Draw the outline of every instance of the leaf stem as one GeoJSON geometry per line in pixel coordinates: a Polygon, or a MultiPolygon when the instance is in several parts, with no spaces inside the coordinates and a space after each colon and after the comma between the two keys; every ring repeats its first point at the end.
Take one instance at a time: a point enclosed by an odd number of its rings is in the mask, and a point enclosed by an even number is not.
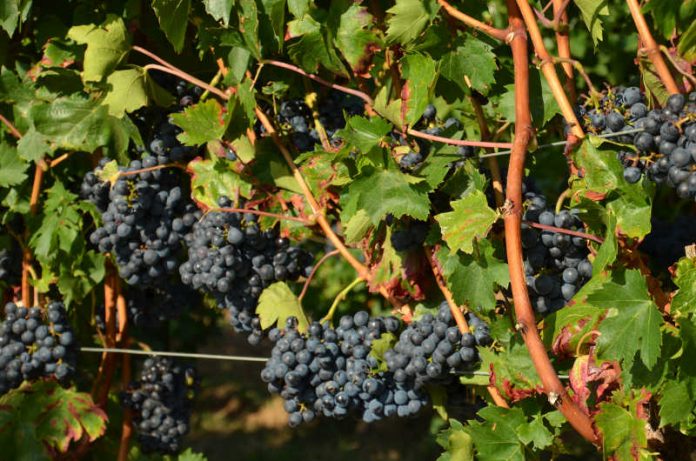
{"type": "Polygon", "coordinates": [[[171,74],[196,85],[225,100],[229,100],[229,96],[217,88],[211,86],[205,82],[192,76],[191,75],[176,68],[172,67],[155,64],[148,64],[142,68],[146,71],[152,69],[171,74]]]}
{"type": "Polygon", "coordinates": [[[213,212],[232,213],[247,213],[273,218],[280,220],[287,220],[301,223],[307,225],[312,224],[312,221],[301,217],[283,215],[259,210],[239,208],[229,207],[222,207],[218,208],[212,208],[207,211],[213,212]]]}
{"type": "Polygon", "coordinates": [[[329,252],[328,252],[315,264],[305,282],[302,290],[298,298],[300,302],[302,301],[307,292],[311,282],[313,279],[319,267],[331,257],[335,256],[335,255],[339,254],[339,250],[335,249],[329,252]]]}
{"type": "Polygon", "coordinates": [[[21,139],[22,135],[16,127],[5,117],[1,114],[0,115],[0,121],[8,128],[10,133],[17,139],[21,139]]]}
{"type": "Polygon", "coordinates": [[[517,321],[516,328],[522,335],[535,367],[551,404],[557,407],[579,434],[589,441],[598,444],[598,439],[593,429],[591,418],[579,409],[570,397],[557,376],[537,329],[535,318],[528,294],[525,277],[521,237],[522,197],[522,182],[526,150],[532,135],[532,124],[529,99],[529,67],[526,35],[524,31],[525,18],[523,6],[531,13],[531,9],[525,0],[507,0],[510,28],[514,32],[510,41],[513,58],[515,94],[515,132],[513,150],[511,154],[507,179],[506,198],[507,207],[504,216],[506,252],[517,321]]]}
{"type": "Polygon", "coordinates": [[[415,137],[452,145],[491,148],[511,148],[513,144],[509,143],[486,141],[480,141],[460,140],[429,134],[412,129],[409,128],[406,133],[415,137]]]}
{"type": "Polygon", "coordinates": [[[333,317],[338,306],[346,297],[353,288],[365,280],[359,276],[358,278],[354,279],[351,283],[338,293],[333,302],[329,310],[325,316],[320,320],[320,324],[328,321],[332,321],[333,317]]]}
{"type": "Polygon", "coordinates": [[[541,224],[536,222],[528,221],[523,221],[523,223],[531,227],[536,228],[547,231],[579,237],[596,242],[597,243],[601,244],[605,241],[600,237],[586,233],[558,227],[541,224]]]}
{"type": "Polygon", "coordinates": [[[498,29],[472,17],[460,11],[444,0],[438,0],[438,2],[447,12],[451,16],[460,21],[469,27],[480,31],[499,41],[505,41],[509,31],[502,29],[498,29]]]}
{"type": "Polygon", "coordinates": [[[673,57],[666,46],[660,44],[660,49],[669,62],[670,62],[676,71],[686,78],[691,82],[692,86],[696,86],[696,78],[689,72],[683,70],[673,57]]]}
{"type": "Polygon", "coordinates": [[[645,51],[653,65],[660,79],[670,95],[679,93],[679,89],[673,76],[664,60],[659,47],[652,35],[645,19],[642,13],[637,0],[626,0],[640,39],[645,45],[645,51]]]}

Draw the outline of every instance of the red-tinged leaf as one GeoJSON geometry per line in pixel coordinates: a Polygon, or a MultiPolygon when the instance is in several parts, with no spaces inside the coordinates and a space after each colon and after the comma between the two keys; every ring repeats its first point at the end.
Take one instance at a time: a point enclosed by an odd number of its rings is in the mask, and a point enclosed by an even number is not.
{"type": "Polygon", "coordinates": [[[601,309],[584,306],[575,306],[571,308],[563,309],[548,317],[544,324],[544,336],[552,335],[551,347],[554,354],[560,358],[568,358],[573,357],[580,353],[587,353],[589,347],[595,344],[597,336],[596,328],[603,313],[601,309]]]}
{"type": "Polygon", "coordinates": [[[574,392],[572,398],[576,403],[585,413],[589,414],[588,400],[592,398],[591,402],[597,402],[606,401],[612,392],[621,385],[621,381],[620,377],[621,371],[617,363],[607,361],[597,365],[593,357],[589,355],[585,355],[577,358],[570,373],[570,385],[574,392]]]}
{"type": "Polygon", "coordinates": [[[497,353],[485,348],[480,348],[479,353],[482,360],[482,369],[490,370],[490,384],[496,387],[507,400],[515,402],[543,392],[543,386],[537,374],[530,356],[524,344],[513,344],[509,350],[497,353]]]}

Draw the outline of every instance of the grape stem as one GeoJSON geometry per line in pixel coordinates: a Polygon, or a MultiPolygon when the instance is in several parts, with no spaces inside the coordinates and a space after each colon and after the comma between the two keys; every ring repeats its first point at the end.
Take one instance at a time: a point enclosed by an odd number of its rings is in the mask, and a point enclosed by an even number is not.
{"type": "Polygon", "coordinates": [[[8,129],[11,135],[12,134],[18,140],[22,138],[22,135],[16,127],[5,117],[1,114],[0,115],[0,120],[8,129]]]}
{"type": "Polygon", "coordinates": [[[601,244],[605,241],[600,237],[582,232],[553,226],[546,225],[531,221],[523,221],[525,225],[543,230],[558,233],[579,237],[596,242],[597,243],[601,244]]]}
{"type": "Polygon", "coordinates": [[[331,322],[338,306],[347,296],[352,289],[359,284],[365,280],[360,277],[355,279],[347,286],[337,294],[329,310],[325,316],[320,320],[320,323],[331,322]]]}
{"type": "Polygon", "coordinates": [[[205,82],[194,77],[172,66],[172,67],[155,64],[149,64],[143,67],[146,72],[151,69],[156,70],[170,74],[192,83],[225,100],[229,100],[229,96],[217,88],[211,86],[205,82]]]}
{"type": "Polygon", "coordinates": [[[234,213],[248,213],[261,216],[268,217],[280,220],[287,220],[301,223],[307,225],[312,224],[312,221],[301,217],[282,215],[263,211],[259,210],[238,208],[228,207],[223,207],[219,208],[212,208],[207,211],[213,212],[234,213]]]}
{"type": "Polygon", "coordinates": [[[431,248],[425,248],[428,261],[432,270],[433,275],[438,286],[448,304],[451,313],[456,323],[461,334],[470,333],[470,328],[461,310],[456,303],[450,290],[448,289],[436,258],[435,251],[431,248]]]}
{"type": "MultiPolygon", "coordinates": [[[[531,358],[551,404],[557,407],[579,434],[592,443],[598,444],[598,438],[594,431],[591,419],[572,400],[557,376],[538,331],[534,314],[527,291],[524,268],[521,238],[522,196],[522,179],[524,175],[524,164],[526,151],[533,132],[529,98],[529,67],[525,21],[529,30],[536,30],[532,37],[538,52],[537,41],[542,40],[535,22],[531,28],[529,14],[533,23],[533,14],[526,0],[507,0],[509,22],[512,33],[510,44],[513,56],[515,96],[515,134],[507,178],[506,197],[506,204],[504,216],[506,252],[516,317],[516,328],[521,333],[531,358]]],[[[559,83],[558,90],[563,91],[559,83]]]]}
{"type": "Polygon", "coordinates": [[[660,48],[650,32],[648,25],[642,13],[637,0],[626,0],[632,17],[636,27],[640,41],[645,45],[644,49],[648,57],[652,63],[662,83],[670,94],[679,94],[679,89],[675,80],[663,58],[660,48]]]}
{"type": "Polygon", "coordinates": [[[554,66],[553,60],[547,50],[533,12],[529,4],[528,0],[515,0],[520,11],[536,53],[541,62],[540,64],[541,70],[562,113],[573,135],[582,140],[585,135],[580,124],[577,119],[572,106],[564,90],[554,66]]]}
{"type": "Polygon", "coordinates": [[[420,138],[447,144],[461,146],[467,146],[487,148],[512,148],[512,143],[485,141],[481,141],[459,140],[425,133],[410,128],[406,131],[409,135],[420,138]]]}
{"type": "Polygon", "coordinates": [[[509,31],[502,29],[498,29],[472,17],[460,11],[444,0],[438,0],[438,2],[447,12],[451,16],[468,26],[472,28],[480,31],[491,37],[500,41],[505,41],[509,31]]]}
{"type": "Polygon", "coordinates": [[[335,255],[339,254],[339,250],[335,249],[329,252],[328,252],[315,264],[305,282],[302,290],[298,298],[301,303],[319,267],[331,257],[335,256],[335,255]]]}

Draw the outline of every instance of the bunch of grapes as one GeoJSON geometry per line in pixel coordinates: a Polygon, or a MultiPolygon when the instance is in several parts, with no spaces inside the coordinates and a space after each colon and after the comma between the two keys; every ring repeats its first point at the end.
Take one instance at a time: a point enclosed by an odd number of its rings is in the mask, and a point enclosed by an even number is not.
{"type": "Polygon", "coordinates": [[[630,88],[610,90],[599,102],[599,106],[587,109],[590,105],[577,109],[587,130],[594,133],[618,133],[631,129],[643,129],[640,133],[622,135],[617,138],[619,142],[632,145],[636,150],[619,150],[618,157],[624,167],[624,178],[630,183],[637,183],[645,172],[648,178],[659,184],[664,183],[676,189],[677,195],[685,199],[696,199],[696,92],[689,93],[688,98],[682,94],[674,94],[669,97],[664,108],[648,110],[643,94],[635,86],[630,88]]]}
{"type": "Polygon", "coordinates": [[[492,343],[488,326],[472,313],[466,313],[466,319],[473,332],[462,334],[454,321],[448,303],[444,301],[440,306],[436,315],[426,314],[402,331],[394,348],[384,353],[387,365],[397,383],[405,384],[414,389],[420,389],[425,385],[432,382],[445,383],[453,379],[453,373],[469,370],[479,359],[475,346],[486,346],[492,343]]]}
{"type": "Polygon", "coordinates": [[[194,368],[179,365],[167,358],[153,357],[146,360],[139,380],[130,384],[127,390],[122,396],[122,403],[134,413],[133,418],[138,439],[144,453],[175,454],[181,450],[182,437],[188,433],[192,402],[196,390],[199,385],[194,368]]]}
{"type": "Polygon", "coordinates": [[[52,302],[47,306],[45,314],[40,307],[25,308],[9,302],[5,307],[5,318],[0,327],[0,395],[16,388],[25,380],[34,380],[44,377],[54,378],[65,385],[74,373],[78,349],[74,334],[68,322],[64,305],[59,302],[52,302]]]}
{"type": "MultiPolygon", "coordinates": [[[[312,115],[312,111],[302,99],[290,99],[280,103],[276,119],[282,130],[288,133],[292,142],[299,152],[304,152],[312,150],[315,144],[321,144],[321,138],[315,126],[315,121],[312,115]]],[[[340,92],[331,92],[317,101],[318,120],[325,131],[331,145],[336,146],[340,143],[340,139],[336,136],[336,132],[345,127],[347,117],[363,114],[364,110],[363,103],[357,97],[340,92]]],[[[258,134],[262,134],[266,131],[261,124],[257,123],[255,128],[258,134]]]]}
{"type": "Polygon", "coordinates": [[[0,282],[3,282],[7,285],[12,286],[20,283],[21,275],[21,267],[22,255],[19,247],[14,245],[12,247],[0,249],[0,282]]]}
{"type": "MultiPolygon", "coordinates": [[[[261,340],[260,322],[255,314],[258,298],[264,288],[277,281],[295,280],[310,273],[313,256],[298,247],[292,247],[287,239],[279,237],[276,229],[261,231],[257,221],[258,215],[247,213],[209,212],[194,227],[186,237],[189,258],[179,268],[182,282],[196,289],[202,289],[213,294],[219,303],[230,310],[233,327],[238,331],[252,332],[248,339],[253,345],[261,340]]],[[[230,207],[233,203],[226,197],[220,197],[219,207],[230,207]]]]}
{"type": "Polygon", "coordinates": [[[392,245],[396,251],[408,251],[408,250],[421,247],[425,240],[429,229],[428,223],[423,221],[411,221],[403,223],[392,232],[390,240],[392,245]]]}
{"type": "Polygon", "coordinates": [[[200,216],[200,212],[191,201],[186,181],[182,181],[182,173],[176,169],[166,168],[146,171],[147,169],[165,164],[150,156],[141,160],[132,160],[128,167],[119,167],[121,174],[110,189],[108,205],[102,213],[103,225],[90,234],[90,241],[103,253],[110,253],[114,255],[121,277],[130,285],[154,285],[162,281],[177,268],[185,235],[200,216]]]}
{"type": "MultiPolygon", "coordinates": [[[[589,279],[592,275],[592,265],[587,258],[589,252],[584,238],[557,232],[537,229],[523,222],[522,229],[522,241],[527,285],[533,306],[538,313],[544,315],[562,308],[589,279]]],[[[526,192],[527,207],[523,216],[524,221],[577,231],[583,231],[584,227],[576,209],[564,210],[557,213],[547,207],[547,202],[545,196],[532,192],[526,192]]]]}

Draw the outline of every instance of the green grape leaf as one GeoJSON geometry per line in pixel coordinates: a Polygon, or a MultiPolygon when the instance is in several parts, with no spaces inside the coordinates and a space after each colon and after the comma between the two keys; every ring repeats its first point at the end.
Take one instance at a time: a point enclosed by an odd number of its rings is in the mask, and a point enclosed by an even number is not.
{"type": "Polygon", "coordinates": [[[171,114],[172,121],[184,131],[176,137],[184,144],[191,146],[196,146],[207,143],[209,141],[220,139],[225,132],[229,121],[223,106],[214,99],[208,99],[188,107],[183,112],[171,114]]]}
{"type": "Polygon", "coordinates": [[[483,94],[487,94],[491,86],[495,81],[494,74],[497,68],[496,57],[490,45],[481,40],[470,35],[467,35],[463,45],[443,56],[440,66],[440,72],[443,78],[456,84],[467,94],[470,87],[483,94]]]}
{"type": "Polygon", "coordinates": [[[590,33],[595,46],[603,39],[603,33],[602,16],[609,16],[610,13],[607,2],[603,0],[574,0],[576,5],[580,9],[583,20],[587,28],[590,33]]]}
{"type": "Polygon", "coordinates": [[[343,232],[344,234],[346,243],[355,243],[361,240],[372,226],[372,224],[369,215],[363,210],[358,210],[356,214],[353,215],[345,225],[343,232]]]}
{"type": "Polygon", "coordinates": [[[618,189],[625,181],[623,178],[623,168],[616,156],[615,152],[608,150],[601,150],[597,146],[604,142],[590,134],[573,153],[572,158],[576,165],[585,173],[583,179],[577,178],[580,187],[584,190],[588,190],[598,194],[607,194],[612,191],[618,189]]]}
{"type": "Polygon", "coordinates": [[[102,102],[109,110],[109,114],[118,117],[122,117],[125,113],[129,113],[147,105],[150,97],[160,106],[168,106],[174,102],[173,97],[151,79],[147,73],[141,68],[133,68],[131,69],[115,71],[108,76],[106,81],[110,88],[102,102]]]}
{"type": "Polygon", "coordinates": [[[693,419],[692,409],[694,404],[686,404],[694,401],[692,394],[689,388],[685,382],[672,381],[668,381],[662,389],[659,403],[660,427],[671,425],[675,425],[693,419]]]}
{"type": "Polygon", "coordinates": [[[465,304],[475,311],[482,312],[490,312],[495,306],[495,297],[496,287],[506,287],[509,283],[509,276],[507,265],[494,255],[494,247],[487,239],[476,243],[474,254],[470,255],[459,253],[451,253],[445,246],[437,252],[437,258],[441,263],[448,287],[452,292],[455,301],[459,304],[465,304]]]}
{"type": "Polygon", "coordinates": [[[212,16],[216,21],[221,21],[225,26],[229,25],[231,10],[235,3],[235,0],[203,0],[203,2],[206,12],[212,16]]]}
{"type": "Polygon", "coordinates": [[[587,306],[581,303],[574,305],[572,309],[562,309],[551,314],[546,317],[544,323],[543,338],[548,347],[552,347],[554,354],[560,357],[569,357],[574,356],[578,348],[580,341],[584,341],[585,350],[588,346],[588,335],[591,331],[596,330],[598,324],[605,311],[599,308],[587,306]]]}
{"type": "Polygon", "coordinates": [[[130,49],[130,38],[122,18],[114,15],[108,15],[104,23],[98,26],[93,24],[87,25],[73,26],[68,32],[68,37],[78,43],[87,45],[84,57],[84,67],[82,76],[84,81],[100,81],[114,70],[120,63],[124,61],[130,49]]]}
{"type": "Polygon", "coordinates": [[[302,194],[302,190],[297,182],[288,166],[278,154],[277,148],[274,143],[269,138],[257,140],[255,144],[255,154],[254,161],[252,165],[252,173],[255,178],[262,182],[272,184],[298,194],[302,194]]]}
{"type": "Polygon", "coordinates": [[[367,71],[372,58],[372,54],[381,46],[381,41],[377,35],[370,29],[373,21],[373,16],[368,12],[367,8],[353,3],[346,11],[341,14],[338,28],[336,36],[336,45],[337,47],[356,74],[361,74],[367,71]]]}
{"type": "Polygon", "coordinates": [[[389,101],[389,91],[387,86],[383,86],[379,91],[374,101],[374,108],[376,112],[400,128],[403,128],[402,111],[402,101],[398,99],[394,101],[389,101]]]}
{"type": "Polygon", "coordinates": [[[30,386],[26,385],[11,391],[0,398],[0,443],[3,447],[3,458],[20,460],[21,459],[44,460],[52,459],[45,447],[50,447],[60,453],[66,453],[72,444],[82,440],[93,441],[105,434],[107,417],[103,410],[96,406],[89,394],[77,392],[72,389],[63,389],[56,381],[39,381],[30,386]]]}
{"type": "Polygon", "coordinates": [[[16,149],[7,143],[2,142],[0,145],[0,187],[7,187],[21,184],[27,177],[26,172],[29,166],[18,154],[16,149]]]}
{"type": "Polygon", "coordinates": [[[161,28],[164,33],[176,52],[179,53],[183,50],[190,8],[190,0],[152,0],[152,7],[159,22],[161,28]]]}
{"type": "Polygon", "coordinates": [[[474,447],[473,440],[471,436],[460,422],[450,418],[448,428],[438,434],[437,439],[438,444],[446,451],[435,461],[474,461],[474,447]]]}
{"type": "Polygon", "coordinates": [[[439,7],[435,2],[428,0],[424,1],[416,0],[396,0],[395,5],[386,11],[391,15],[387,21],[388,25],[386,40],[390,44],[398,43],[404,45],[409,43],[417,38],[437,13],[439,7]]]}
{"type": "Polygon", "coordinates": [[[530,423],[524,423],[517,428],[517,434],[521,442],[526,445],[533,445],[538,450],[542,450],[547,447],[551,446],[554,440],[554,435],[548,430],[544,424],[543,419],[540,415],[536,415],[530,423]]]}
{"type": "Polygon", "coordinates": [[[674,282],[677,286],[678,290],[672,300],[671,305],[671,311],[675,314],[686,315],[696,313],[696,303],[693,301],[696,300],[696,258],[685,258],[680,259],[677,263],[674,282]]]}
{"type": "Polygon", "coordinates": [[[332,39],[328,41],[326,35],[330,35],[325,29],[326,26],[321,23],[308,14],[305,15],[288,23],[288,37],[295,40],[288,46],[288,53],[293,61],[305,70],[309,72],[316,72],[321,64],[331,71],[340,75],[348,75],[332,44],[332,39]]]}
{"type": "Polygon", "coordinates": [[[668,40],[672,38],[678,25],[678,21],[681,8],[689,8],[688,4],[692,3],[691,7],[692,11],[696,8],[691,1],[679,2],[675,2],[671,0],[651,0],[642,7],[642,11],[645,13],[651,12],[653,19],[652,26],[661,33],[664,39],[668,40]]]}
{"type": "Polygon", "coordinates": [[[284,35],[286,0],[261,0],[261,7],[263,11],[264,17],[260,22],[261,30],[267,40],[275,43],[278,51],[282,51],[284,43],[284,35]]]}
{"type": "Polygon", "coordinates": [[[482,361],[481,369],[492,372],[491,381],[506,399],[515,402],[537,394],[543,391],[543,386],[528,352],[524,344],[513,343],[508,350],[497,353],[487,348],[478,348],[482,361]]]}
{"type": "Polygon", "coordinates": [[[262,329],[267,329],[276,324],[280,328],[284,328],[287,318],[295,316],[298,320],[298,330],[304,332],[308,329],[309,321],[305,315],[299,300],[284,282],[276,282],[264,289],[260,295],[257,307],[256,312],[260,319],[262,329]]]}
{"type": "Polygon", "coordinates": [[[389,214],[393,215],[396,220],[405,215],[421,220],[425,220],[429,214],[430,204],[425,184],[421,183],[419,179],[395,170],[380,170],[368,175],[360,177],[351,183],[348,187],[347,195],[349,203],[356,205],[354,209],[364,209],[375,226],[389,214]]]}
{"type": "Polygon", "coordinates": [[[403,76],[406,80],[405,86],[402,89],[403,100],[401,109],[406,111],[405,121],[410,125],[415,124],[420,118],[428,104],[431,98],[433,89],[437,80],[436,64],[434,60],[427,55],[415,54],[410,54],[401,60],[403,71],[403,76]]]}
{"type": "Polygon", "coordinates": [[[258,10],[255,0],[238,0],[239,2],[238,14],[239,20],[239,28],[247,50],[249,50],[255,58],[260,59],[261,55],[260,42],[258,36],[259,27],[258,10]]]}
{"type": "Polygon", "coordinates": [[[344,139],[347,143],[355,147],[366,154],[380,143],[385,135],[391,130],[392,126],[385,120],[379,117],[366,118],[358,116],[354,116],[347,119],[345,127],[338,131],[337,135],[344,139]]]}
{"type": "Polygon", "coordinates": [[[191,448],[187,448],[184,452],[180,453],[177,458],[177,461],[207,461],[207,458],[204,454],[195,452],[191,448]]]}
{"type": "Polygon", "coordinates": [[[607,230],[605,234],[604,241],[598,250],[592,263],[593,271],[593,275],[598,275],[603,271],[611,264],[615,261],[618,254],[618,244],[616,236],[616,218],[612,212],[607,215],[607,230]]]}
{"type": "Polygon", "coordinates": [[[494,223],[498,218],[498,214],[488,206],[487,198],[481,190],[475,190],[461,198],[461,199],[451,202],[452,211],[439,214],[435,218],[440,225],[443,237],[452,251],[460,250],[468,254],[473,252],[475,241],[485,238],[494,223]]]}
{"type": "Polygon", "coordinates": [[[29,161],[37,162],[45,156],[45,155],[53,152],[49,138],[39,132],[32,126],[22,137],[17,143],[17,151],[22,159],[29,161]]]}
{"type": "Polygon", "coordinates": [[[477,413],[484,421],[471,420],[466,430],[472,437],[476,450],[476,459],[482,461],[524,461],[526,458],[524,454],[524,448],[517,434],[518,428],[528,423],[521,408],[506,409],[501,407],[487,406],[477,413]]]}
{"type": "Polygon", "coordinates": [[[686,60],[690,62],[696,58],[696,21],[693,21],[689,27],[683,34],[680,38],[677,48],[679,54],[686,60]]]}
{"type": "Polygon", "coordinates": [[[118,163],[115,159],[106,163],[100,170],[95,173],[98,179],[104,182],[109,182],[112,186],[119,179],[120,173],[118,163]]]}
{"type": "Polygon", "coordinates": [[[380,372],[384,372],[388,371],[388,367],[384,355],[387,350],[392,349],[397,339],[393,333],[385,332],[381,334],[379,338],[372,341],[369,355],[377,360],[378,367],[372,371],[380,372]]]}
{"type": "Polygon", "coordinates": [[[214,157],[209,160],[195,159],[188,164],[187,169],[192,174],[191,183],[192,196],[198,202],[212,208],[217,208],[218,199],[222,196],[233,197],[238,193],[241,197],[249,197],[251,194],[251,185],[245,181],[234,171],[232,163],[226,160],[214,157]]]}
{"type": "Polygon", "coordinates": [[[645,430],[646,421],[640,418],[618,405],[604,402],[599,405],[600,411],[595,417],[595,421],[602,434],[603,446],[606,453],[614,455],[618,461],[648,460],[652,459],[646,450],[647,442],[645,430]]]}
{"type": "Polygon", "coordinates": [[[587,297],[587,304],[594,307],[608,309],[607,316],[599,326],[600,336],[598,340],[598,354],[600,358],[622,360],[629,365],[633,362],[635,355],[638,351],[642,361],[649,370],[654,366],[660,354],[661,346],[661,341],[660,327],[663,322],[662,317],[654,302],[650,297],[645,280],[638,270],[629,270],[623,273],[615,273],[613,280],[606,283],[587,297]]]}

